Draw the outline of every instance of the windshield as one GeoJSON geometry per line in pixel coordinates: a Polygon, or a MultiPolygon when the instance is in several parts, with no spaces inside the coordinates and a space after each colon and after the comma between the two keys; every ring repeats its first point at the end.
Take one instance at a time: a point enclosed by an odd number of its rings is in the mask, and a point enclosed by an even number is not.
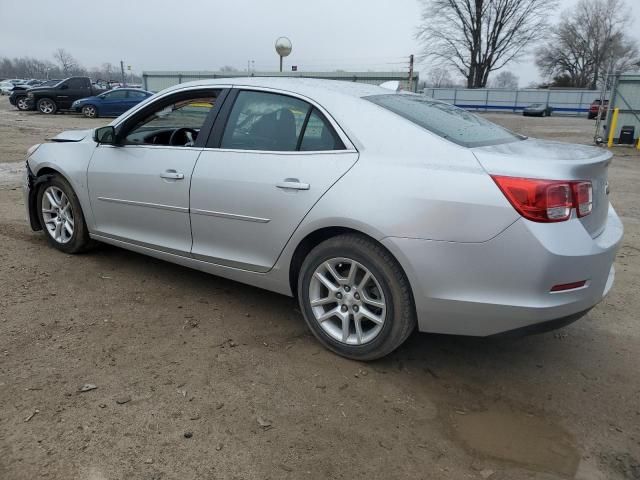
{"type": "Polygon", "coordinates": [[[449,104],[438,101],[424,95],[404,94],[386,94],[363,97],[365,99],[395,113],[429,131],[459,145],[470,148],[518,141],[525,138],[467,111],[449,104]]]}

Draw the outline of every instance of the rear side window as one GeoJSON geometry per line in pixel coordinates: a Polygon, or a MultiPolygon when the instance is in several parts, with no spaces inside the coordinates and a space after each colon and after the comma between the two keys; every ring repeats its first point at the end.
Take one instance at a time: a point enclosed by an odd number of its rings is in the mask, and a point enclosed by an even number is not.
{"type": "Polygon", "coordinates": [[[230,149],[268,151],[294,151],[303,150],[310,151],[344,149],[335,132],[318,111],[308,103],[300,99],[275,93],[252,91],[239,92],[229,116],[222,138],[220,147],[230,149]]]}
{"type": "Polygon", "coordinates": [[[309,116],[300,146],[300,151],[318,151],[339,150],[344,149],[344,145],[326,119],[314,108],[309,116]]]}
{"type": "Polygon", "coordinates": [[[514,142],[525,138],[472,113],[449,104],[437,101],[423,95],[411,94],[382,94],[363,98],[400,116],[441,137],[457,144],[468,148],[514,142]]]}
{"type": "Polygon", "coordinates": [[[146,98],[147,96],[147,94],[145,92],[141,91],[137,91],[129,90],[128,93],[128,97],[137,99],[146,98]]]}

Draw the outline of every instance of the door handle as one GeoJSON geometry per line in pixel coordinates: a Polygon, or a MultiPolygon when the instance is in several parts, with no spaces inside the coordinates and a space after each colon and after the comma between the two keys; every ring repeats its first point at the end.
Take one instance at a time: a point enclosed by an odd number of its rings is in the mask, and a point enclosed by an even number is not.
{"type": "Polygon", "coordinates": [[[184,174],[182,173],[177,172],[176,170],[170,169],[160,174],[160,177],[164,179],[180,180],[184,179],[184,174]]]}
{"type": "Polygon", "coordinates": [[[310,190],[310,184],[301,182],[295,178],[288,178],[283,181],[276,184],[276,187],[282,189],[306,190],[310,190]]]}

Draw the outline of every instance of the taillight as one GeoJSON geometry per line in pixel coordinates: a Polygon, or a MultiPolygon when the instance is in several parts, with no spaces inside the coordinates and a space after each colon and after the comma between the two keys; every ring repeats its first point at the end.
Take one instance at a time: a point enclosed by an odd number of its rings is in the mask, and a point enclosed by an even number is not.
{"type": "Polygon", "coordinates": [[[570,219],[572,209],[575,208],[579,217],[583,217],[592,212],[592,187],[591,182],[585,181],[571,182],[500,176],[491,176],[512,205],[524,217],[535,222],[559,222],[570,219]]]}
{"type": "Polygon", "coordinates": [[[578,217],[583,217],[591,213],[593,205],[593,195],[591,182],[574,182],[573,187],[575,200],[578,217]]]}

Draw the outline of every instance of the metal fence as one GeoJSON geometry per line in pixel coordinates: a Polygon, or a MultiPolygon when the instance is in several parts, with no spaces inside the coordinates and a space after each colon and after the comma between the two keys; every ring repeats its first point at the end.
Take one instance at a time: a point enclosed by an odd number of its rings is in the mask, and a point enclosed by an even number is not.
{"type": "Polygon", "coordinates": [[[450,103],[465,109],[487,111],[507,111],[516,112],[521,111],[527,106],[534,103],[539,103],[551,106],[556,114],[581,116],[586,115],[592,102],[601,97],[601,92],[596,90],[542,89],[483,89],[427,88],[423,90],[425,95],[450,103]]]}
{"type": "MultiPolygon", "coordinates": [[[[258,77],[280,77],[315,78],[348,81],[378,85],[388,81],[400,81],[402,89],[409,90],[408,74],[401,72],[253,72],[249,73],[245,72],[188,71],[144,71],[143,76],[144,89],[156,92],[177,84],[196,80],[222,78],[234,78],[251,76],[258,77]]],[[[415,72],[412,83],[412,90],[416,92],[419,79],[419,74],[415,72]]]]}

